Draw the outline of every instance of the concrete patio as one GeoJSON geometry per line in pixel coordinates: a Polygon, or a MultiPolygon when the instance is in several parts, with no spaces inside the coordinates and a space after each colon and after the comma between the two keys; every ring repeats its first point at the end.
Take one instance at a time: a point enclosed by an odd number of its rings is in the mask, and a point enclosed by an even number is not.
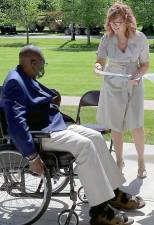
{"type": "MultiPolygon", "coordinates": [[[[146,179],[141,179],[137,178],[136,173],[137,175],[137,170],[136,153],[133,145],[126,142],[125,146],[125,163],[124,174],[127,181],[122,188],[128,192],[133,194],[142,196],[146,202],[146,206],[140,210],[132,211],[127,212],[128,216],[132,217],[135,220],[134,225],[154,225],[154,168],[154,145],[145,145],[145,157],[147,165],[147,171],[148,175],[146,179]]],[[[35,225],[57,225],[58,223],[57,219],[60,212],[64,209],[68,209],[71,205],[71,201],[67,198],[60,197],[58,198],[52,198],[49,206],[47,211],[35,225]]],[[[83,204],[79,199],[77,205],[76,212],[79,216],[79,225],[88,225],[89,223],[88,208],[88,204],[83,204]]],[[[78,179],[76,179],[76,191],[80,187],[80,183],[78,179]]],[[[112,154],[114,158],[114,153],[112,153],[112,154]]],[[[66,191],[68,188],[66,186],[66,191]]]]}

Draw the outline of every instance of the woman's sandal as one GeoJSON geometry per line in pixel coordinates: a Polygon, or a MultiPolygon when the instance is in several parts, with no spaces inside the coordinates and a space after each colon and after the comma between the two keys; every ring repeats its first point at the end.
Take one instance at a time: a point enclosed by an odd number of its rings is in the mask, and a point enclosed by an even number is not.
{"type": "Polygon", "coordinates": [[[101,214],[100,212],[92,216],[91,221],[90,219],[90,224],[93,225],[130,225],[135,221],[132,219],[128,218],[126,214],[123,212],[118,211],[120,210],[115,209],[109,205],[106,205],[102,210],[101,214]]]}
{"type": "Polygon", "coordinates": [[[132,210],[139,209],[140,209],[144,207],[145,206],[145,202],[144,201],[141,197],[137,196],[134,196],[124,192],[118,189],[117,191],[116,189],[115,195],[116,195],[113,199],[109,200],[109,204],[118,209],[122,209],[129,210],[134,209],[132,210]]]}

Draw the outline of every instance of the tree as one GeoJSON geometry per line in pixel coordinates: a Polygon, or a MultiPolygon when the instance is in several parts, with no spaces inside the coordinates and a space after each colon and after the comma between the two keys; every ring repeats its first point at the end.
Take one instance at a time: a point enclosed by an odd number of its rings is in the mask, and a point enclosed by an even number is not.
{"type": "Polygon", "coordinates": [[[16,21],[21,24],[21,25],[25,27],[27,36],[27,44],[29,44],[29,31],[31,24],[37,20],[38,14],[38,8],[40,1],[41,0],[6,0],[5,3],[6,5],[7,3],[7,9],[6,6],[4,10],[8,17],[14,21],[16,21]]]}
{"type": "Polygon", "coordinates": [[[74,27],[76,23],[77,25],[78,21],[79,12],[80,4],[80,0],[58,0],[60,1],[56,1],[58,2],[57,6],[63,13],[63,19],[65,23],[69,25],[70,23],[71,27],[70,25],[71,31],[71,40],[75,40],[75,29],[74,27]]]}
{"type": "Polygon", "coordinates": [[[74,25],[77,24],[81,26],[86,27],[87,33],[87,43],[90,44],[90,28],[94,27],[98,25],[102,25],[104,21],[104,16],[105,18],[107,8],[113,3],[113,0],[94,0],[96,1],[90,0],[59,0],[59,7],[60,9],[63,13],[63,18],[66,23],[71,24],[71,28],[72,32],[71,31],[72,36],[71,40],[74,40],[74,35],[73,37],[74,31],[74,25]]]}
{"type": "Polygon", "coordinates": [[[56,10],[56,5],[57,5],[55,0],[41,0],[38,7],[40,11],[44,11],[47,12],[56,10]]]}
{"type": "Polygon", "coordinates": [[[12,25],[13,23],[13,22],[9,17],[7,11],[7,9],[11,8],[10,7],[7,1],[3,0],[0,0],[0,25],[12,25]]]}
{"type": "Polygon", "coordinates": [[[106,18],[106,13],[108,8],[112,3],[114,1],[100,0],[94,0],[96,1],[90,0],[80,0],[80,14],[79,18],[80,24],[81,24],[87,28],[87,44],[90,44],[90,28],[94,27],[99,25],[99,26],[103,27],[105,16],[106,18]]]}
{"type": "Polygon", "coordinates": [[[130,5],[134,12],[135,16],[136,16],[138,25],[142,25],[143,29],[142,27],[143,32],[146,32],[153,31],[154,19],[154,1],[152,0],[141,0],[143,1],[137,0],[127,0],[124,2],[126,2],[130,5]]]}

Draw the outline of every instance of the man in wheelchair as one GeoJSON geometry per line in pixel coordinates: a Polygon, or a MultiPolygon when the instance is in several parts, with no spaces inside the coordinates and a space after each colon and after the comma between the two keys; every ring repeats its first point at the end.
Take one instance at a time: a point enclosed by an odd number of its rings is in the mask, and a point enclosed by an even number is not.
{"type": "Polygon", "coordinates": [[[40,175],[44,172],[44,164],[39,155],[30,132],[32,130],[39,130],[50,133],[50,138],[44,138],[42,141],[43,151],[50,151],[53,149],[57,151],[67,151],[73,154],[76,160],[77,166],[77,172],[85,191],[90,207],[89,214],[91,218],[90,223],[93,225],[115,224],[119,225],[132,224],[133,220],[127,217],[125,213],[114,209],[137,209],[142,208],[145,204],[141,198],[127,194],[118,188],[125,182],[125,180],[109,152],[101,134],[93,130],[74,124],[67,126],[61,113],[58,108],[58,100],[56,103],[56,92],[47,88],[38,82],[36,79],[44,75],[44,70],[45,60],[43,55],[39,48],[30,45],[22,48],[19,54],[19,65],[9,73],[4,83],[2,97],[3,105],[8,125],[9,134],[17,148],[29,161],[30,169],[34,172],[40,175]]]}

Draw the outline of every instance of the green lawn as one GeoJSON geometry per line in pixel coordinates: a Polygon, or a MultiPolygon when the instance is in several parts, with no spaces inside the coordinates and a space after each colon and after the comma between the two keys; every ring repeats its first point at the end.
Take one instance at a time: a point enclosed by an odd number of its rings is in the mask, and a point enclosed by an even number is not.
{"type": "MultiPolygon", "coordinates": [[[[37,39],[31,38],[30,41],[33,44],[41,47],[48,63],[48,65],[46,68],[46,75],[40,81],[49,87],[53,87],[59,90],[62,95],[76,95],[80,96],[86,91],[92,89],[100,89],[102,79],[96,76],[93,72],[93,67],[96,57],[96,52],[98,44],[101,39],[92,39],[92,45],[87,47],[86,40],[79,40],[72,42],[68,40],[64,39],[37,39]]],[[[7,73],[10,69],[15,67],[18,62],[18,53],[21,47],[24,46],[26,39],[24,38],[0,38],[0,74],[1,72],[0,81],[1,85],[7,73]]],[[[153,90],[154,86],[150,81],[145,81],[145,99],[154,99],[154,92],[153,90]]],[[[150,60],[151,62],[149,71],[154,71],[154,53],[150,53],[150,60]]]]}
{"type": "MultiPolygon", "coordinates": [[[[154,144],[154,109],[153,111],[145,110],[145,115],[144,119],[145,129],[144,127],[145,135],[145,143],[148,144],[154,144]]],[[[81,119],[82,117],[81,123],[96,123],[96,109],[91,107],[85,107],[81,112],[81,119]]],[[[77,107],[75,106],[61,106],[61,111],[69,115],[75,120],[76,118],[77,111],[77,107]]],[[[124,141],[127,142],[133,142],[133,141],[130,130],[129,132],[128,130],[124,135],[124,141]]],[[[106,138],[109,139],[109,135],[107,135],[106,138]]]]}
{"type": "MultiPolygon", "coordinates": [[[[40,81],[49,87],[49,88],[53,87],[60,91],[61,95],[76,95],[80,96],[86,91],[92,89],[100,89],[101,84],[102,82],[101,78],[96,76],[93,72],[93,67],[96,57],[96,52],[100,39],[92,39],[92,43],[90,47],[86,45],[86,40],[79,40],[72,42],[68,40],[58,39],[45,39],[30,39],[31,43],[42,48],[44,54],[47,62],[49,64],[46,68],[46,75],[40,81]]],[[[18,62],[18,54],[21,47],[24,46],[26,39],[24,38],[16,38],[18,39],[10,38],[0,38],[0,84],[2,84],[4,79],[6,75],[10,69],[15,67],[18,62]]],[[[154,115],[154,111],[145,111],[145,135],[146,143],[154,143],[154,125],[153,121],[154,115]]],[[[154,99],[154,84],[149,81],[145,81],[145,99],[154,99]]],[[[95,118],[95,114],[93,109],[87,109],[89,110],[83,113],[84,122],[94,122],[95,118]]],[[[64,107],[63,105],[62,110],[63,111],[75,118],[77,107],[64,107]]],[[[149,71],[154,73],[154,54],[151,50],[150,57],[150,67],[149,71]]],[[[125,136],[125,140],[129,142],[133,142],[129,131],[125,136]]],[[[153,44],[153,40],[150,40],[150,43],[153,44]]]]}

